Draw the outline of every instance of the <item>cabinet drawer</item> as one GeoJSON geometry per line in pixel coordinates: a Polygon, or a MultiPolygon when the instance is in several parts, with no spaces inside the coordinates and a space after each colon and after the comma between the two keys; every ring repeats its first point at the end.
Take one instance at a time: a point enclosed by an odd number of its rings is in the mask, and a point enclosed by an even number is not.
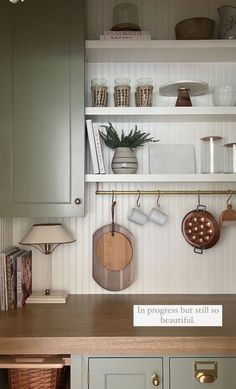
{"type": "Polygon", "coordinates": [[[141,358],[135,357],[131,358],[121,357],[120,358],[116,357],[115,358],[109,357],[111,358],[89,358],[89,389],[129,389],[133,388],[138,389],[153,389],[156,385],[160,389],[162,389],[162,358],[141,358]]]}
{"type": "Polygon", "coordinates": [[[213,389],[235,389],[235,382],[234,375],[236,368],[236,358],[216,358],[212,357],[206,358],[201,358],[197,357],[195,358],[170,358],[170,377],[171,389],[193,389],[202,388],[202,385],[206,385],[207,383],[211,383],[210,388],[213,389]]]}

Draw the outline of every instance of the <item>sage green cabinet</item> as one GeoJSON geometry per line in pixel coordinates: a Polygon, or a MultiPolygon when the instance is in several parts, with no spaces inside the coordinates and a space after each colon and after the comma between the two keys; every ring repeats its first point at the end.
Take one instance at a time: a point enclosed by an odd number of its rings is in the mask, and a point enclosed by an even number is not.
{"type": "Polygon", "coordinates": [[[0,216],[83,216],[84,210],[84,96],[84,0],[31,0],[14,4],[6,0],[0,2],[0,74],[1,78],[0,99],[0,175],[1,179],[0,202],[0,216]]]}
{"type": "Polygon", "coordinates": [[[197,389],[210,384],[211,389],[235,389],[235,381],[234,376],[236,368],[236,358],[224,357],[219,358],[217,357],[198,357],[192,358],[170,358],[170,385],[171,389],[197,389]]]}
{"type": "Polygon", "coordinates": [[[88,363],[89,385],[89,389],[129,389],[133,388],[138,389],[153,389],[156,385],[160,389],[162,389],[162,358],[125,357],[117,358],[119,357],[112,357],[108,358],[89,358],[88,363]]]}

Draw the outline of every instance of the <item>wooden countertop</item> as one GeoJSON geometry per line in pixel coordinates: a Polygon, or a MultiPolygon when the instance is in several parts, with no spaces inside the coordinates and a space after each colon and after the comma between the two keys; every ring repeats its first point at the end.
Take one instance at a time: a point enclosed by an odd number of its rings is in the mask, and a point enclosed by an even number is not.
{"type": "Polygon", "coordinates": [[[74,353],[81,354],[156,354],[160,355],[169,354],[181,355],[194,354],[205,354],[236,355],[236,295],[123,295],[106,294],[102,295],[70,295],[67,304],[38,304],[26,305],[24,308],[0,313],[0,354],[70,354],[74,353]],[[223,304],[223,327],[133,327],[133,304],[223,304]]]}

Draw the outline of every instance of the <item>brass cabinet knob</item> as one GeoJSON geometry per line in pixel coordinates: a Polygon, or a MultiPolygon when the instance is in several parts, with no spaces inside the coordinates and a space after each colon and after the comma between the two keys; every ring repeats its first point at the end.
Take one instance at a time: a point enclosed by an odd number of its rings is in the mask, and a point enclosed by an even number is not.
{"type": "Polygon", "coordinates": [[[153,374],[151,378],[151,383],[152,381],[153,386],[158,386],[160,384],[160,380],[158,374],[154,373],[156,374],[153,374]]]}
{"type": "Polygon", "coordinates": [[[203,372],[199,372],[196,377],[197,381],[201,383],[210,383],[214,382],[216,378],[212,374],[203,372]]]}
{"type": "Polygon", "coordinates": [[[80,198],[76,198],[74,201],[76,205],[82,204],[81,203],[81,199],[80,198]]]}

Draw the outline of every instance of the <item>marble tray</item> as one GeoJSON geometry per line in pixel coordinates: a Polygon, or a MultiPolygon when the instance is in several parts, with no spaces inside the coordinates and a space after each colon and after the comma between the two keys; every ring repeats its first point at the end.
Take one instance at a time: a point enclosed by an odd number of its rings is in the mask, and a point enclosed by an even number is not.
{"type": "Polygon", "coordinates": [[[189,144],[158,144],[154,145],[149,145],[149,169],[150,173],[155,174],[191,174],[196,173],[195,150],[193,145],[189,144]]]}

